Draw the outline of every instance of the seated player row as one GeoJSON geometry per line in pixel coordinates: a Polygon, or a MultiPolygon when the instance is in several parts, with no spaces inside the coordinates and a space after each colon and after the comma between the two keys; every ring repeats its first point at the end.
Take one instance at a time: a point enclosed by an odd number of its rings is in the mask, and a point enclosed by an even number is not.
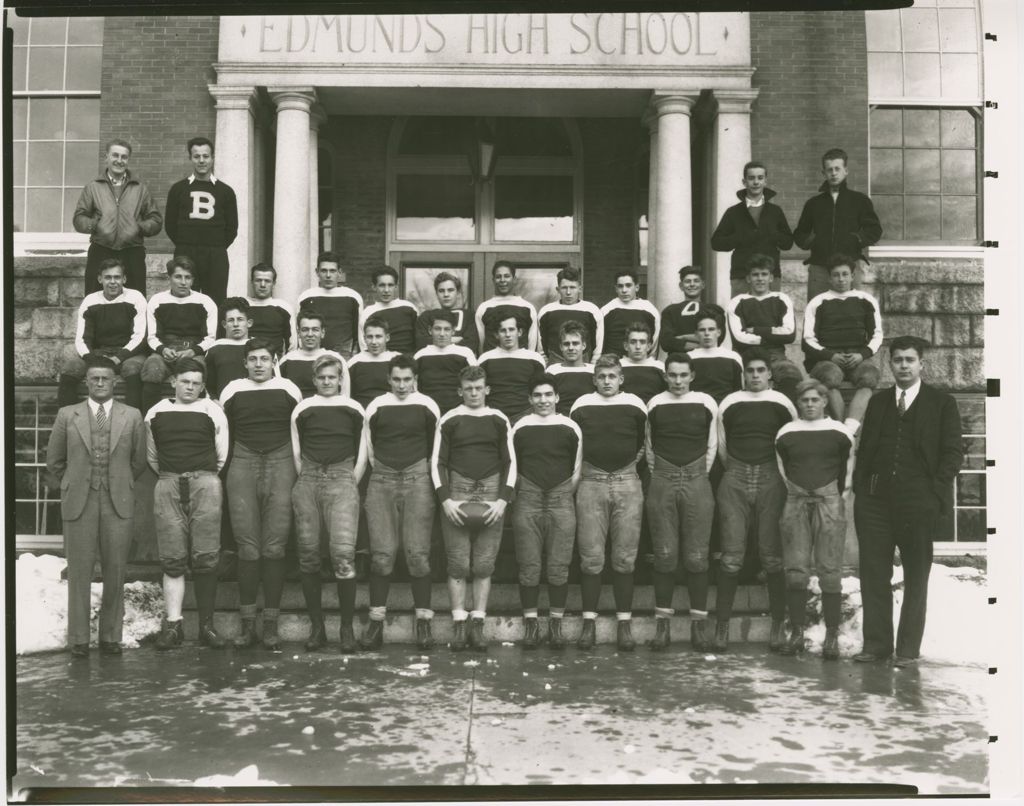
{"type": "MultiPolygon", "coordinates": [[[[190,259],[182,256],[168,262],[171,290],[158,293],[147,303],[139,293],[124,287],[124,269],[113,259],[100,265],[101,291],[86,297],[80,308],[74,344],[66,348],[57,399],[62,406],[75,401],[88,354],[112,357],[126,383],[126,401],[146,412],[158,400],[171,363],[178,357],[203,357],[208,363],[207,392],[216,398],[227,382],[244,374],[239,352],[250,335],[268,339],[276,356],[291,345],[292,312],[288,304],[272,297],[276,274],[272,267],[260,263],[251,270],[254,298],[229,298],[221,307],[220,318],[209,297],[191,290],[193,275],[190,259]],[[218,323],[226,337],[215,339],[218,323]]],[[[366,378],[354,385],[352,394],[364,404],[385,390],[383,364],[396,352],[412,352],[409,342],[420,343],[424,326],[429,340],[414,356],[435,369],[424,374],[423,390],[433,392],[443,412],[456,404],[454,377],[461,366],[476,361],[467,312],[454,306],[459,291],[457,277],[441,274],[435,280],[442,307],[418,315],[410,303],[394,298],[398,274],[386,266],[374,274],[377,302],[358,313],[358,353],[351,355],[353,340],[327,337],[347,330],[335,301],[362,308],[355,291],[337,285],[338,265],[330,254],[321,257],[318,269],[323,295],[312,289],[300,297],[297,347],[284,353],[280,372],[298,383],[306,395],[313,393],[308,367],[315,358],[329,350],[349,359],[350,374],[366,378]],[[437,321],[449,323],[435,336],[437,321]]],[[[616,278],[619,297],[599,312],[593,304],[579,302],[579,274],[567,269],[559,274],[560,301],[542,308],[539,318],[551,366],[579,370],[596,344],[624,359],[628,391],[636,391],[645,401],[660,390],[660,363],[651,356],[659,346],[659,322],[648,302],[635,299],[636,279],[629,271],[616,278]],[[577,322],[583,341],[583,355],[566,356],[563,346],[563,325],[577,322]]],[[[717,315],[717,340],[702,344],[697,326],[700,315],[719,312],[716,306],[702,306],[703,281],[698,270],[686,266],[679,274],[684,301],[667,307],[661,318],[661,344],[667,351],[697,349],[696,358],[736,364],[731,373],[739,377],[740,354],[757,345],[769,350],[780,390],[789,395],[802,373],[785,358],[784,345],[796,339],[792,301],[785,294],[770,291],[771,258],[754,254],[749,261],[749,293],[736,296],[729,305],[728,320],[738,354],[720,346],[725,314],[717,315]]],[[[837,255],[829,265],[833,289],[813,300],[805,315],[804,346],[807,370],[827,384],[832,414],[843,420],[843,400],[836,387],[846,376],[859,386],[847,421],[855,430],[879,373],[869,360],[882,342],[881,319],[877,303],[869,295],[850,289],[854,260],[837,255]]],[[[495,344],[480,355],[480,365],[493,367],[496,406],[512,419],[525,411],[529,376],[545,367],[539,353],[521,346],[524,338],[534,339],[536,312],[526,300],[498,295],[479,307],[476,318],[486,346],[493,331],[495,344]]],[[[496,288],[510,290],[515,275],[511,265],[495,264],[496,288]]],[[[718,400],[729,388],[719,388],[718,400]]]]}
{"type": "Polygon", "coordinates": [[[197,583],[201,643],[223,647],[212,622],[221,504],[219,473],[225,465],[228,508],[238,548],[242,633],[235,646],[277,648],[284,550],[294,512],[305,598],[311,621],[310,652],[327,644],[320,598],[320,534],[325,529],[340,602],[342,651],[378,648],[382,642],[390,576],[400,547],[410,570],[419,648],[433,645],[429,557],[435,498],[440,503],[454,631],[452,649],[486,648],[483,625],[504,516],[510,502],[528,649],[541,642],[537,618],[541,567],[547,567],[551,646],[562,647],[568,567],[576,544],[581,558],[583,627],[577,646],[593,648],[606,545],[610,542],[619,648],[630,652],[633,575],[645,503],[654,545],[657,630],[651,649],[668,646],[675,570],[682,554],[689,592],[692,646],[727,650],[732,607],[751,523],[768,583],[772,650],[800,652],[812,549],[821,580],[827,629],[825,657],[838,657],[839,585],[845,529],[844,493],[851,481],[853,434],[824,415],[826,389],[812,378],[796,390],[800,416],[788,398],[771,388],[771,358],[754,348],[743,359],[746,388],[721,400],[694,389],[699,362],[684,353],[670,353],[663,371],[664,389],[646,403],[623,389],[624,371],[617,356],[599,356],[590,374],[593,391],[577,396],[567,416],[560,414],[556,376],[540,373],[528,385],[530,411],[514,424],[488,402],[493,390],[485,368],[469,365],[457,373],[459,404],[443,415],[435,402],[417,389],[417,361],[398,353],[386,361],[388,390],[364,407],[343,392],[344,362],[331,352],[318,357],[310,368],[317,394],[304,399],[295,384],[273,373],[274,355],[265,341],[253,338],[243,347],[246,377],[228,383],[218,404],[201,396],[205,370],[195,359],[179,359],[173,368],[175,399],[160,401],[145,417],[150,464],[159,475],[154,504],[168,615],[157,648],[181,645],[183,575],[190,564],[197,583]],[[357,645],[352,626],[355,596],[354,554],[360,507],[357,483],[370,466],[365,505],[371,550],[370,625],[357,645]],[[716,501],[723,531],[714,636],[706,632],[710,529],[716,501]],[[255,633],[256,595],[262,580],[264,599],[262,639],[255,633]],[[725,470],[714,496],[708,475],[717,456],[725,470]],[[637,463],[651,469],[646,501],[637,463]],[[784,623],[788,604],[792,632],[787,640],[784,623]]]}

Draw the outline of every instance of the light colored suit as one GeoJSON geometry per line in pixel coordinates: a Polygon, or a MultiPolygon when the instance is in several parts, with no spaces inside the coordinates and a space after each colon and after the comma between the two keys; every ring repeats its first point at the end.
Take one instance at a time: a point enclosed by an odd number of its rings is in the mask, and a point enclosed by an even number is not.
{"type": "Polygon", "coordinates": [[[87,401],[59,409],[50,437],[47,450],[47,468],[51,476],[51,486],[60,488],[66,559],[68,563],[68,641],[70,645],[89,643],[90,587],[96,556],[100,556],[103,581],[103,594],[99,624],[99,641],[120,642],[122,633],[124,576],[134,531],[135,480],[146,467],[146,444],[142,417],[138,410],[116,401],[112,402],[109,415],[110,437],[106,489],[92,489],[92,430],[95,422],[87,401]]]}

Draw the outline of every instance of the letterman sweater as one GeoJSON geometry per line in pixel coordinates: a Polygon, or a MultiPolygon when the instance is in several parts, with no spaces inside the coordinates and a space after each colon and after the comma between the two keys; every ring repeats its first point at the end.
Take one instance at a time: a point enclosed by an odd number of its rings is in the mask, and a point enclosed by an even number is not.
{"type": "Polygon", "coordinates": [[[83,357],[93,352],[108,355],[115,355],[121,362],[139,350],[146,335],[148,305],[142,294],[134,289],[124,288],[118,296],[111,300],[107,299],[102,290],[91,293],[84,298],[79,308],[76,325],[75,344],[76,351],[83,357]]]}
{"type": "Polygon", "coordinates": [[[212,175],[206,180],[197,179],[194,174],[172,185],[167,196],[164,225],[169,238],[177,245],[196,245],[227,249],[237,237],[238,219],[236,195],[232,188],[212,175]]]}
{"type": "Polygon", "coordinates": [[[499,474],[499,497],[510,502],[517,477],[517,468],[510,423],[501,412],[487,406],[474,409],[461,405],[441,417],[438,423],[431,462],[432,479],[440,501],[450,499],[450,472],[453,471],[468,479],[481,480],[493,475],[499,474]]]}
{"type": "Polygon", "coordinates": [[[532,413],[522,418],[514,427],[512,434],[519,475],[544,490],[549,490],[568,480],[575,482],[579,479],[582,459],[582,435],[579,427],[571,418],[558,414],[543,416],[532,413]]]}

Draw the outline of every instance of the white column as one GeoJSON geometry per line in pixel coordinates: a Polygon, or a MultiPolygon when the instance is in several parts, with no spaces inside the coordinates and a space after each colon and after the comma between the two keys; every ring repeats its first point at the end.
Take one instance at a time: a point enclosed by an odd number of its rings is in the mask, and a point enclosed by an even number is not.
{"type": "Polygon", "coordinates": [[[256,198],[253,177],[254,166],[251,158],[254,140],[254,105],[256,98],[255,87],[208,85],[208,90],[215,99],[216,117],[215,152],[215,175],[226,182],[235,191],[238,204],[238,235],[228,250],[229,270],[228,295],[245,295],[248,291],[248,270],[255,245],[256,233],[253,226],[256,198]]]}
{"type": "Polygon", "coordinates": [[[314,268],[318,251],[319,208],[318,176],[319,172],[318,161],[318,150],[319,142],[318,131],[321,124],[326,121],[326,116],[319,105],[311,109],[309,131],[309,181],[310,185],[309,206],[309,238],[310,242],[308,268],[310,280],[315,276],[314,268]]]}
{"type": "MultiPolygon", "coordinates": [[[[751,159],[751,129],[750,120],[751,106],[758,93],[757,89],[730,90],[715,90],[713,94],[718,103],[715,134],[716,146],[715,161],[714,216],[712,231],[728,207],[736,203],[735,192],[742,187],[743,165],[751,159]]],[[[713,297],[717,303],[724,307],[730,299],[730,266],[731,254],[727,252],[714,252],[715,262],[713,297]]]]}
{"type": "Polygon", "coordinates": [[[656,264],[648,279],[648,296],[659,309],[672,302],[678,295],[678,269],[692,261],[692,214],[690,116],[696,97],[665,92],[654,92],[651,101],[653,111],[657,118],[657,135],[655,143],[656,181],[652,191],[656,195],[654,228],[656,264]]]}
{"type": "Polygon", "coordinates": [[[643,122],[649,132],[649,166],[648,189],[648,206],[647,219],[648,223],[647,258],[648,284],[649,288],[653,288],[657,262],[657,239],[656,235],[658,152],[658,117],[649,111],[644,117],[643,122]]]}
{"type": "Polygon", "coordinates": [[[293,302],[308,285],[310,182],[309,164],[310,154],[310,109],[315,100],[315,90],[310,87],[267,88],[276,107],[276,151],[273,220],[273,262],[278,274],[275,295],[293,302]]]}

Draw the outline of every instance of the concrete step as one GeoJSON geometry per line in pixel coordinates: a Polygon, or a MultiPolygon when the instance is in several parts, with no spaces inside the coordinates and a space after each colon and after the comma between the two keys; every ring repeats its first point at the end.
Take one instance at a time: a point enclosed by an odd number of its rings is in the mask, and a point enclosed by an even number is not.
{"type": "MultiPolygon", "coordinates": [[[[730,641],[766,643],[769,637],[770,617],[762,615],[737,615],[730,622],[730,641]]],[[[522,620],[519,616],[489,615],[485,623],[485,637],[492,642],[519,642],[523,636],[522,620]]],[[[414,652],[414,617],[412,613],[389,613],[385,627],[385,641],[390,644],[408,644],[414,652]]],[[[310,622],[306,614],[282,613],[279,622],[279,634],[284,642],[304,642],[309,636],[310,622]]],[[[221,612],[215,614],[215,626],[222,636],[234,638],[240,631],[240,619],[236,611],[221,612]]],[[[433,620],[432,633],[439,647],[444,647],[452,638],[452,621],[449,615],[438,611],[433,620]]],[[[655,618],[649,614],[633,617],[632,628],[633,637],[639,644],[653,637],[655,632],[655,618]]],[[[615,643],[617,623],[614,615],[601,615],[597,620],[597,639],[599,643],[615,643]]],[[[675,615],[671,620],[671,631],[675,644],[686,645],[689,640],[689,616],[675,615]]],[[[329,612],[324,614],[329,642],[328,652],[336,652],[340,625],[338,614],[329,612]]],[[[567,614],[563,620],[563,634],[573,643],[582,629],[582,616],[567,614]]],[[[184,613],[186,642],[194,642],[198,627],[196,612],[191,610],[184,613]]],[[[357,638],[362,634],[368,620],[365,615],[359,615],[354,624],[357,638]]],[[[542,635],[546,635],[548,618],[543,616],[539,619],[542,635]]],[[[285,651],[302,652],[302,647],[286,647],[285,651]]],[[[261,621],[257,619],[257,630],[261,630],[261,621]]],[[[713,618],[708,625],[713,630],[713,618]]]]}
{"type": "MultiPolygon", "coordinates": [[[[488,613],[520,615],[521,607],[518,586],[510,584],[494,584],[491,590],[488,613]]],[[[767,612],[768,604],[766,588],[760,585],[741,585],[737,591],[733,612],[740,614],[767,612]]],[[[400,582],[391,584],[388,603],[389,612],[410,614],[413,610],[411,588],[408,583],[400,582]]],[[[280,610],[287,612],[304,613],[306,609],[300,583],[286,582],[280,610]]],[[[223,580],[218,586],[217,609],[221,611],[237,611],[239,604],[237,582],[223,580]]],[[[653,586],[639,585],[634,590],[633,608],[635,612],[654,612],[653,586]]],[[[446,611],[450,609],[447,587],[442,582],[432,585],[432,606],[435,611],[446,611]]],[[[337,592],[334,582],[325,581],[321,592],[322,604],[325,611],[337,611],[337,592]]],[[[607,584],[602,587],[599,612],[615,613],[612,586],[607,584]]],[[[579,613],[582,609],[579,585],[569,584],[567,611],[579,613]]],[[[677,586],[673,600],[675,609],[683,613],[690,608],[686,587],[677,586]]],[[[369,606],[368,584],[359,583],[357,587],[356,606],[357,612],[365,612],[369,606]]],[[[192,584],[190,580],[186,586],[185,608],[192,611],[195,607],[192,584]]],[[[542,584],[539,605],[542,613],[548,609],[547,589],[542,584]]],[[[712,586],[709,593],[709,608],[714,610],[717,590],[712,586]]]]}

